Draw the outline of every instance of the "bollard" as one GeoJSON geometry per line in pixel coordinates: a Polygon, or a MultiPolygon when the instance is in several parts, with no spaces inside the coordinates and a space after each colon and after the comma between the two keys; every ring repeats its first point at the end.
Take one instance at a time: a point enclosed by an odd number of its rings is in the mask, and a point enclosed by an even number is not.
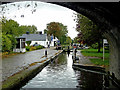
{"type": "Polygon", "coordinates": [[[74,53],[75,55],[75,60],[76,58],[76,54],[77,50],[75,49],[74,53]]]}
{"type": "Polygon", "coordinates": [[[69,45],[68,47],[68,51],[70,49],[69,45]]]}
{"type": "Polygon", "coordinates": [[[75,63],[76,59],[76,52],[77,52],[75,48],[73,51],[73,57],[72,55],[73,63],[75,63]]]}
{"type": "Polygon", "coordinates": [[[47,57],[47,50],[45,50],[45,57],[47,57]]]}

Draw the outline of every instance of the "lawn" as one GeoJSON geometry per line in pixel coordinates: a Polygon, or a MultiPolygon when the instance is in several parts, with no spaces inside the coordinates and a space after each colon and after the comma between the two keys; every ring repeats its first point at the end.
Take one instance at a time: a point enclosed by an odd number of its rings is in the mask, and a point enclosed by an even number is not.
{"type": "Polygon", "coordinates": [[[105,55],[104,59],[105,58],[103,62],[103,53],[102,48],[100,54],[99,52],[98,54],[97,49],[84,49],[82,50],[81,51],[81,52],[83,55],[88,57],[91,62],[97,65],[107,65],[108,67],[109,63],[109,51],[107,50],[105,50],[105,54],[104,57],[105,55]]]}
{"type": "Polygon", "coordinates": [[[98,58],[97,58],[90,59],[91,62],[97,65],[107,65],[108,67],[109,63],[109,59],[105,59],[103,62],[103,59],[98,58]]]}

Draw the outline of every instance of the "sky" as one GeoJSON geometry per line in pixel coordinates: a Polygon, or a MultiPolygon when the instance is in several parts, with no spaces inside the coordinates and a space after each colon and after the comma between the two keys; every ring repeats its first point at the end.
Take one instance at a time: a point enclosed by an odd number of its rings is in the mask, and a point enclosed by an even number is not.
{"type": "Polygon", "coordinates": [[[1,12],[0,13],[3,13],[0,15],[4,15],[6,18],[15,20],[16,21],[21,25],[35,25],[37,27],[38,31],[44,31],[42,30],[46,29],[46,25],[51,22],[59,22],[66,26],[67,26],[68,32],[68,37],[69,35],[72,39],[77,36],[78,32],[75,30],[76,26],[76,24],[74,20],[75,19],[75,15],[72,13],[76,13],[76,12],[70,9],[60,6],[48,3],[41,2],[37,1],[25,1],[21,2],[9,3],[10,4],[0,6],[1,7],[0,10],[1,11],[4,6],[4,10],[1,12]],[[32,11],[34,11],[35,9],[36,11],[32,13],[32,11]],[[21,15],[24,15],[22,18],[21,15]]]}

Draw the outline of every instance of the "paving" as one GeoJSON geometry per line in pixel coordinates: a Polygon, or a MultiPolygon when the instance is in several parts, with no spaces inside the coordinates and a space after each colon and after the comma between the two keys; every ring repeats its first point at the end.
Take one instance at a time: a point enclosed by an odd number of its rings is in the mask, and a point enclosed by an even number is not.
{"type": "MultiPolygon", "coordinates": [[[[89,70],[91,72],[96,72],[96,70],[98,74],[99,72],[102,73],[100,72],[105,73],[105,68],[101,66],[93,64],[89,59],[89,58],[86,57],[82,55],[80,50],[77,50],[76,56],[76,60],[74,61],[73,68],[80,69],[78,70],[83,70],[83,69],[88,71],[89,70]]],[[[74,58],[74,57],[73,56],[73,58],[74,58]]]]}
{"type": "Polygon", "coordinates": [[[80,50],[77,50],[77,51],[76,55],[79,59],[78,63],[82,65],[92,65],[92,62],[86,57],[85,57],[82,55],[80,50]]]}
{"type": "MultiPolygon", "coordinates": [[[[45,55],[45,51],[46,49],[40,49],[42,50],[38,50],[27,52],[23,54],[19,54],[12,56],[11,56],[7,58],[2,59],[2,81],[7,80],[7,78],[13,75],[18,72],[22,71],[23,70],[27,67],[31,65],[33,63],[42,61],[46,59],[45,55]]],[[[59,52],[59,50],[57,51],[58,50],[53,50],[53,48],[47,48],[47,53],[47,55],[48,53],[47,58],[51,58],[50,57],[55,55],[55,54],[59,52]]]]}

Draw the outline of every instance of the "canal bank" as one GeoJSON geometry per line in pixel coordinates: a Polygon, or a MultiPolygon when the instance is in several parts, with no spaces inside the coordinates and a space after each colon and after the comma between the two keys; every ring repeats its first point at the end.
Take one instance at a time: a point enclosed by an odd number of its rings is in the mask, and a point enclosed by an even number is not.
{"type": "Polygon", "coordinates": [[[100,72],[99,73],[95,71],[93,72],[89,71],[91,70],[86,70],[82,68],[80,69],[78,68],[74,69],[73,66],[72,53],[62,53],[48,65],[39,73],[27,83],[25,83],[27,84],[19,89],[22,90],[29,90],[33,89],[46,90],[50,89],[51,90],[82,90],[112,90],[115,88],[110,86],[112,85],[111,84],[109,84],[113,82],[109,82],[108,78],[104,73],[100,72]],[[109,89],[112,88],[114,88],[113,89],[109,89]]]}
{"type": "Polygon", "coordinates": [[[82,55],[81,51],[77,51],[75,55],[75,50],[73,53],[73,58],[72,56],[73,60],[74,64],[73,62],[73,68],[79,71],[89,72],[97,74],[103,74],[105,78],[104,77],[105,81],[105,85],[107,82],[108,87],[107,85],[107,88],[112,89],[116,89],[120,88],[120,83],[118,79],[117,81],[117,78],[113,75],[115,74],[110,75],[110,71],[109,73],[108,69],[105,68],[105,67],[98,65],[93,64],[88,58],[82,55]]]}
{"type": "MultiPolygon", "coordinates": [[[[18,72],[7,78],[7,80],[3,81],[2,84],[2,89],[9,89],[7,88],[11,89],[9,88],[14,89],[15,89],[19,88],[23,85],[28,81],[31,79],[38,73],[47,65],[50,63],[48,62],[50,62],[60,54],[62,53],[62,50],[57,50],[59,51],[55,50],[54,53],[49,52],[47,56],[47,57],[41,55],[41,59],[43,60],[39,60],[30,64],[22,70],[18,72]]],[[[43,51],[42,53],[44,53],[43,51]]]]}

